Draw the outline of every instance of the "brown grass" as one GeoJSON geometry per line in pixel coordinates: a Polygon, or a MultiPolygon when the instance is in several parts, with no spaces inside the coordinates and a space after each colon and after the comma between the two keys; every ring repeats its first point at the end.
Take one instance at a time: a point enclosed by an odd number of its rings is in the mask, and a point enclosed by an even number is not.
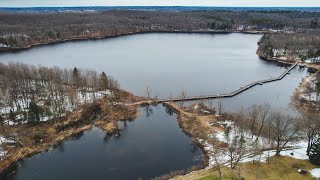
{"type": "MultiPolygon", "coordinates": [[[[81,112],[83,112],[87,109],[80,109],[83,108],[89,108],[92,106],[88,105],[87,106],[83,106],[73,113],[71,113],[64,117],[46,122],[42,122],[33,125],[29,124],[25,124],[12,126],[7,125],[0,128],[2,135],[9,135],[16,134],[19,139],[20,145],[16,145],[12,147],[7,145],[4,149],[9,152],[8,153],[7,157],[0,162],[0,174],[4,173],[11,170],[12,166],[18,161],[37,153],[48,150],[54,145],[68,137],[76,135],[82,132],[91,128],[92,126],[91,124],[94,119],[83,118],[81,112]]],[[[102,120],[97,121],[99,126],[106,130],[109,133],[115,133],[118,128],[116,125],[115,120],[125,120],[134,118],[139,115],[137,108],[137,106],[122,106],[120,107],[115,107],[112,111],[107,113],[102,110],[101,114],[103,114],[102,120]]]]}
{"type": "MultiPolygon", "coordinates": [[[[310,170],[316,167],[306,160],[300,160],[294,159],[290,157],[284,156],[275,156],[270,158],[270,164],[264,163],[260,163],[260,166],[251,162],[241,164],[233,170],[227,167],[222,167],[222,173],[223,179],[238,179],[239,175],[239,167],[240,165],[240,174],[241,178],[248,180],[254,179],[269,180],[305,180],[314,179],[309,173],[304,175],[299,173],[297,170],[302,169],[310,170]]],[[[187,175],[183,176],[179,176],[172,178],[177,180],[184,179],[192,180],[195,179],[204,179],[202,180],[211,179],[218,179],[219,175],[217,169],[210,169],[208,170],[204,170],[196,171],[187,175]]]]}

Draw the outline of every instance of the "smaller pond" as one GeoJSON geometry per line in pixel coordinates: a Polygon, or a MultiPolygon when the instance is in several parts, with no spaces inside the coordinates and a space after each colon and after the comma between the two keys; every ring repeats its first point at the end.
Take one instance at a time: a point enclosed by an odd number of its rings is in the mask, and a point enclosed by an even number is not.
{"type": "Polygon", "coordinates": [[[96,127],[91,130],[85,132],[81,135],[62,142],[59,146],[48,152],[44,152],[24,161],[21,167],[13,174],[6,178],[11,180],[49,180],[92,179],[96,180],[103,179],[122,179],[137,179],[140,177],[147,179],[165,174],[175,170],[187,169],[194,165],[200,165],[203,163],[202,158],[203,153],[182,131],[179,127],[176,114],[170,114],[164,106],[151,107],[147,112],[147,108],[139,108],[143,115],[131,122],[122,123],[123,129],[118,136],[109,136],[102,130],[96,127]]]}

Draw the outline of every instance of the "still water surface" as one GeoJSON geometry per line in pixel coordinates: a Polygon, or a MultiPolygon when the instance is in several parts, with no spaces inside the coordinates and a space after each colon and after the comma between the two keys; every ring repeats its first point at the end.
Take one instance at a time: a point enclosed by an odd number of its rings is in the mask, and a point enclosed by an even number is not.
{"type": "MultiPolygon", "coordinates": [[[[85,69],[93,69],[100,72],[104,71],[118,79],[122,87],[137,95],[145,96],[146,85],[150,85],[152,89],[152,96],[163,97],[178,96],[182,91],[186,91],[188,96],[231,92],[243,85],[249,84],[253,81],[279,76],[286,68],[276,64],[260,60],[256,54],[257,44],[262,35],[241,34],[237,33],[227,34],[195,34],[156,33],[152,34],[141,34],[109,39],[72,42],[33,48],[29,50],[16,53],[0,54],[0,62],[22,62],[35,65],[54,66],[73,68],[78,67],[85,69]]],[[[296,88],[302,77],[306,75],[306,69],[296,69],[290,75],[279,81],[254,88],[233,98],[220,100],[225,103],[226,109],[233,110],[243,106],[254,104],[268,103],[278,108],[288,108],[292,91],[296,88]]]]}
{"type": "MultiPolygon", "coordinates": [[[[230,92],[253,81],[279,76],[286,68],[280,65],[260,60],[256,54],[257,43],[261,35],[238,34],[187,34],[157,33],[155,34],[142,34],[102,40],[70,42],[40,47],[36,47],[26,51],[0,54],[0,62],[6,63],[13,62],[21,62],[36,65],[89,69],[104,71],[118,79],[123,88],[141,96],[145,96],[145,88],[148,83],[152,88],[152,95],[160,97],[178,96],[183,89],[189,95],[204,95],[230,92]]],[[[105,132],[97,128],[86,132],[81,137],[65,141],[59,146],[51,151],[39,154],[24,162],[22,166],[8,179],[136,179],[141,176],[145,179],[167,173],[172,170],[183,169],[201,163],[200,157],[202,153],[181,130],[178,126],[175,113],[171,117],[162,106],[153,107],[153,113],[148,115],[144,112],[143,116],[127,124],[119,137],[108,137],[105,132]]],[[[307,73],[307,69],[301,69],[297,67],[281,81],[271,83],[255,87],[232,98],[212,100],[214,102],[223,101],[225,109],[232,111],[255,104],[269,103],[275,108],[289,109],[290,99],[293,91],[307,73]]]]}
{"type": "Polygon", "coordinates": [[[140,177],[147,179],[167,173],[173,170],[187,169],[194,165],[202,165],[202,152],[196,145],[192,143],[191,139],[184,134],[179,127],[176,118],[176,114],[168,114],[165,107],[161,106],[156,107],[151,107],[151,111],[146,112],[145,108],[139,108],[143,115],[132,122],[128,121],[126,124],[122,124],[123,128],[119,136],[109,136],[102,130],[96,127],[80,136],[64,141],[52,150],[34,156],[24,161],[21,167],[13,174],[6,179],[19,180],[58,180],[67,180],[74,179],[83,180],[92,179],[96,180],[109,179],[120,179],[118,180],[131,179],[135,180],[140,177]]]}

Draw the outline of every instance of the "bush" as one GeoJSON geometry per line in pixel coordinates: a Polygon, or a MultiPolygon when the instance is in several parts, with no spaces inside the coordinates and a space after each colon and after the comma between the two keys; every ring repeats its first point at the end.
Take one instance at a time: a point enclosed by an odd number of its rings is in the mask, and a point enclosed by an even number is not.
{"type": "Polygon", "coordinates": [[[34,136],[32,138],[35,143],[41,143],[42,141],[45,137],[45,132],[41,131],[36,131],[38,132],[35,132],[34,136]]]}
{"type": "Polygon", "coordinates": [[[309,158],[310,162],[315,165],[320,166],[320,137],[317,141],[312,147],[310,151],[309,158]]]}
{"type": "Polygon", "coordinates": [[[90,105],[83,108],[83,110],[81,116],[84,120],[90,120],[94,118],[100,113],[101,113],[102,110],[100,104],[98,103],[94,103],[90,105]]]}

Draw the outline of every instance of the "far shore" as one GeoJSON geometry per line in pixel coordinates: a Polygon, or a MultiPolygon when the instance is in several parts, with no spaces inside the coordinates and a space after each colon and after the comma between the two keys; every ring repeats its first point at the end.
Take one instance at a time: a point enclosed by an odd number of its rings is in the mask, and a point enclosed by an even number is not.
{"type": "Polygon", "coordinates": [[[0,47],[0,55],[1,53],[12,52],[17,52],[31,49],[35,47],[47,46],[52,45],[68,42],[73,42],[91,40],[98,40],[105,39],[118,38],[118,37],[134,35],[138,34],[142,34],[163,33],[182,33],[186,34],[190,33],[203,34],[228,34],[233,33],[254,34],[261,34],[270,33],[274,33],[276,32],[268,31],[254,31],[256,30],[240,31],[237,30],[233,31],[207,31],[209,30],[201,31],[202,30],[196,31],[179,31],[181,30],[173,31],[156,31],[150,30],[152,31],[138,31],[121,34],[104,36],[83,37],[71,37],[66,39],[50,40],[46,42],[39,42],[27,45],[28,46],[18,47],[0,47]]]}

